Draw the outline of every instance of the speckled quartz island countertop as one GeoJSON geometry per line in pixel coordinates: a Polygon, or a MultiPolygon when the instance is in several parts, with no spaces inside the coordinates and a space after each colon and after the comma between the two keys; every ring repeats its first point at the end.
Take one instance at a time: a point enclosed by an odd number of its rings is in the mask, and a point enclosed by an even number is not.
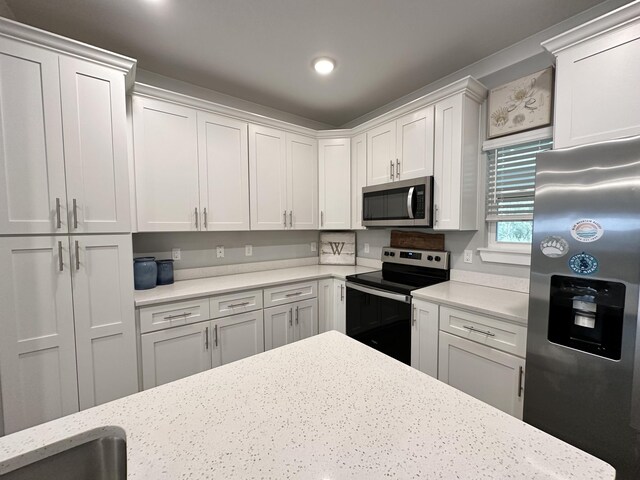
{"type": "Polygon", "coordinates": [[[417,299],[465,309],[522,324],[527,324],[528,312],[528,294],[513,291],[454,281],[450,281],[413,291],[412,296],[417,299]]]}
{"type": "Polygon", "coordinates": [[[136,291],[134,298],[137,307],[204,296],[208,296],[256,288],[262,288],[284,283],[314,280],[332,277],[344,279],[348,275],[367,272],[377,270],[373,268],[359,266],[310,265],[306,266],[270,270],[178,281],[171,285],[159,286],[149,290],[136,291]]]}
{"type": "MultiPolygon", "coordinates": [[[[4,437],[0,439],[0,474],[34,459],[27,452],[55,442],[67,446],[91,435],[82,432],[107,425],[120,427],[126,433],[128,478],[137,480],[216,479],[379,479],[383,478],[460,479],[553,479],[606,480],[615,478],[612,466],[420,372],[336,332],[332,331],[4,437]]],[[[50,454],[60,447],[48,448],[50,454]]]]}

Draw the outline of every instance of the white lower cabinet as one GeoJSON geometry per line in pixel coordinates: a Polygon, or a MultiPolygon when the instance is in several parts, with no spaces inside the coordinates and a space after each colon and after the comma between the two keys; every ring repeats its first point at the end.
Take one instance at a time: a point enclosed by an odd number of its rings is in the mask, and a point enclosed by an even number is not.
{"type": "Polygon", "coordinates": [[[298,340],[312,336],[318,333],[318,298],[311,299],[278,306],[265,309],[264,313],[265,335],[264,333],[265,350],[279,347],[298,340]]]}
{"type": "Polygon", "coordinates": [[[414,299],[412,303],[411,346],[411,366],[433,377],[438,378],[438,342],[439,320],[439,305],[414,299]]]}
{"type": "Polygon", "coordinates": [[[137,361],[135,349],[131,239],[129,235],[103,236],[14,237],[0,239],[0,264],[6,267],[0,279],[0,379],[5,433],[10,433],[60,417],[138,391],[137,361]]]}
{"type": "Polygon", "coordinates": [[[336,279],[326,279],[319,281],[318,294],[318,328],[320,334],[331,330],[336,330],[346,335],[346,289],[344,280],[336,279]]]}
{"type": "Polygon", "coordinates": [[[143,386],[145,390],[223,365],[264,351],[264,326],[262,309],[252,312],[234,315],[217,319],[141,334],[142,370],[143,386]]]}
{"type": "Polygon", "coordinates": [[[439,356],[438,379],[513,416],[522,419],[525,360],[521,358],[475,342],[441,331],[439,335],[439,356]]]}

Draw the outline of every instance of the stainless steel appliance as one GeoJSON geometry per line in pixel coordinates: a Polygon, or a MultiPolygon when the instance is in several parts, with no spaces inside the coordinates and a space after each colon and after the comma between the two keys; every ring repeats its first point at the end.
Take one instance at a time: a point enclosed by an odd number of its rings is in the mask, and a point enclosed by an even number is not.
{"type": "Polygon", "coordinates": [[[433,176],[429,176],[362,188],[363,200],[363,225],[368,227],[383,226],[410,226],[431,227],[433,214],[433,176]]]}
{"type": "Polygon", "coordinates": [[[640,137],[625,139],[542,153],[537,158],[536,185],[524,405],[524,420],[529,423],[610,463],[616,470],[620,479],[640,479],[640,352],[637,332],[640,271],[640,137]]]}
{"type": "Polygon", "coordinates": [[[409,365],[411,356],[411,323],[412,319],[411,298],[411,291],[449,280],[449,252],[399,249],[386,247],[382,250],[383,270],[347,276],[346,331],[347,335],[409,365]]]}

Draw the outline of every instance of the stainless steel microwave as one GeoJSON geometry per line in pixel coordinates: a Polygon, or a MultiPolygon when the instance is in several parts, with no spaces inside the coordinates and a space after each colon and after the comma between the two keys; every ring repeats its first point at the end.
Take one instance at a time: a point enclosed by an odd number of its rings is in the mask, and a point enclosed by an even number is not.
{"type": "Polygon", "coordinates": [[[423,177],[367,187],[362,189],[363,201],[363,225],[370,227],[403,226],[432,227],[433,207],[433,176],[423,177]]]}

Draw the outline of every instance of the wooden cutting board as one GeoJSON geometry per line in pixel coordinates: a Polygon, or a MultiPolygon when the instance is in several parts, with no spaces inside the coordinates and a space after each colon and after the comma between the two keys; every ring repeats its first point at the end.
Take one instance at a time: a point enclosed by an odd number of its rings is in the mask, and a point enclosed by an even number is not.
{"type": "Polygon", "coordinates": [[[419,232],[392,230],[391,235],[390,246],[393,248],[404,248],[426,250],[444,250],[444,244],[445,238],[444,234],[430,234],[419,232]]]}

